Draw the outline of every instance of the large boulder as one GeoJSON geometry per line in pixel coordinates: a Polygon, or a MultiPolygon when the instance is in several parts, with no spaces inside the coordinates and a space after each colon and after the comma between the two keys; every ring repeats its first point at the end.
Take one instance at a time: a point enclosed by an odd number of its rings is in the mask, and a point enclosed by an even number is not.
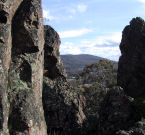
{"type": "Polygon", "coordinates": [[[59,52],[60,40],[59,36],[55,30],[49,26],[45,26],[45,44],[44,49],[45,47],[44,58],[44,72],[43,97],[43,101],[45,116],[46,122],[47,124],[48,134],[55,133],[61,133],[65,135],[69,135],[74,134],[74,135],[79,134],[79,128],[81,128],[81,124],[82,124],[85,117],[84,112],[83,114],[83,109],[85,105],[85,101],[84,97],[79,95],[68,83],[65,76],[66,76],[65,71],[63,68],[63,65],[60,58],[59,52]]]}
{"type": "Polygon", "coordinates": [[[120,46],[121,53],[122,55],[119,60],[118,73],[118,85],[122,87],[128,95],[135,98],[138,97],[142,97],[145,93],[145,87],[144,83],[145,79],[145,67],[144,69],[145,63],[145,53],[144,55],[145,49],[145,24],[144,20],[138,17],[137,18],[133,18],[130,23],[130,25],[126,26],[124,30],[123,31],[122,40],[120,46]]]}

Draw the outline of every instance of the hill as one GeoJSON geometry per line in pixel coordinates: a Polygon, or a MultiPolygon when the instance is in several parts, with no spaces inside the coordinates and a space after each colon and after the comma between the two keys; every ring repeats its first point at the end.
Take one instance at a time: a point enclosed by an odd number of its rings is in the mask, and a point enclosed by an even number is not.
{"type": "Polygon", "coordinates": [[[91,64],[95,62],[97,62],[102,59],[101,57],[85,54],[81,54],[79,55],[61,55],[62,60],[64,64],[64,68],[66,69],[68,76],[75,76],[76,74],[77,73],[83,70],[83,69],[86,65],[91,64]]]}

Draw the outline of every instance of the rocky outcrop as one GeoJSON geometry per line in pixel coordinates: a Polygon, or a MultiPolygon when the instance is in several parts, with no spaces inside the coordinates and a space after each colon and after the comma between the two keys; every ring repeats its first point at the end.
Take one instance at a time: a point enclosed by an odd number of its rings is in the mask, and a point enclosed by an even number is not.
{"type": "MultiPolygon", "coordinates": [[[[43,24],[41,4],[41,0],[1,0],[0,4],[0,78],[0,135],[37,135],[58,134],[69,135],[86,134],[90,133],[102,135],[138,135],[145,134],[144,123],[140,122],[134,127],[134,123],[139,120],[144,120],[145,116],[144,110],[140,108],[145,105],[143,95],[145,90],[144,89],[144,63],[145,59],[144,55],[145,47],[144,49],[145,22],[140,18],[136,18],[131,21],[129,26],[124,29],[122,41],[120,45],[122,56],[120,57],[118,73],[118,84],[125,89],[124,90],[119,87],[112,87],[113,82],[111,79],[111,86],[109,80],[109,76],[115,77],[107,71],[108,62],[102,61],[101,62],[106,63],[104,69],[101,65],[96,71],[96,65],[90,67],[93,71],[88,73],[85,80],[94,81],[93,85],[89,88],[94,91],[86,98],[90,99],[88,106],[92,103],[93,114],[90,113],[88,108],[88,116],[90,115],[93,120],[98,120],[93,128],[93,132],[84,128],[89,128],[93,122],[88,122],[87,120],[85,127],[83,123],[86,118],[83,112],[86,102],[84,96],[83,96],[69,85],[66,79],[66,74],[61,61],[59,53],[60,40],[59,36],[55,30],[49,26],[45,26],[43,30],[43,24]],[[96,77],[92,78],[92,73],[96,73],[96,77]],[[96,87],[98,87],[100,91],[96,91],[96,87]],[[96,98],[97,100],[98,104],[95,104],[96,98]],[[96,83],[96,79],[98,79],[98,84],[96,83]],[[130,96],[136,98],[133,100],[130,96]],[[141,97],[141,99],[137,99],[136,97],[141,97]],[[124,92],[125,91],[129,96],[127,96],[124,92]],[[107,80],[103,77],[106,76],[107,80]]],[[[113,71],[113,65],[110,65],[111,71],[113,71]]]]}
{"type": "Polygon", "coordinates": [[[144,135],[145,133],[145,123],[141,122],[137,122],[139,123],[136,123],[135,127],[132,128],[128,131],[122,130],[118,132],[117,131],[117,135],[144,135]]]}
{"type": "Polygon", "coordinates": [[[60,76],[64,76],[65,78],[66,74],[64,67],[63,69],[63,64],[61,60],[59,52],[59,48],[61,43],[59,36],[55,30],[51,27],[47,25],[45,26],[44,27],[45,43],[44,48],[45,52],[44,50],[44,76],[48,76],[47,77],[52,79],[52,80],[60,76]]]}
{"type": "Polygon", "coordinates": [[[45,44],[44,49],[45,47],[44,60],[44,75],[43,96],[43,101],[45,116],[46,121],[47,125],[48,133],[58,132],[64,134],[64,135],[79,134],[79,129],[82,123],[85,118],[85,116],[82,111],[85,105],[85,99],[72,89],[69,85],[67,81],[65,76],[65,72],[63,68],[59,53],[60,40],[59,36],[55,30],[49,26],[45,26],[45,44]]]}
{"type": "Polygon", "coordinates": [[[45,48],[44,45],[44,34],[42,14],[41,4],[41,0],[4,0],[0,2],[0,53],[0,100],[0,134],[9,135],[47,135],[47,130],[49,134],[55,131],[65,134],[75,134],[79,129],[85,117],[82,111],[85,105],[85,99],[72,89],[67,82],[66,77],[65,71],[62,64],[59,53],[59,49],[60,41],[59,36],[51,27],[47,26],[45,28],[45,48]],[[43,88],[43,105],[42,102],[42,86],[43,88]],[[42,79],[44,74],[44,80],[42,79]],[[45,118],[44,115],[44,110],[45,112],[45,118]]]}
{"type": "Polygon", "coordinates": [[[123,31],[122,40],[120,46],[121,53],[122,55],[119,60],[118,73],[118,85],[122,87],[128,95],[134,97],[134,98],[139,97],[141,97],[145,92],[145,88],[144,84],[145,78],[144,73],[145,75],[145,67],[144,69],[145,61],[145,54],[144,56],[145,48],[145,21],[138,17],[131,20],[130,25],[126,26],[124,30],[123,31]]]}
{"type": "Polygon", "coordinates": [[[43,50],[44,42],[43,25],[41,5],[41,0],[4,0],[0,2],[0,45],[1,43],[0,52],[1,50],[0,57],[0,69],[1,67],[0,73],[1,77],[0,82],[0,128],[0,134],[9,135],[7,134],[16,135],[47,135],[46,128],[43,111],[42,100],[42,93],[43,71],[43,50]]]}
{"type": "Polygon", "coordinates": [[[105,97],[100,109],[99,127],[98,128],[99,135],[115,135],[115,132],[122,129],[127,129],[134,124],[137,120],[137,118],[135,114],[134,109],[132,105],[132,99],[125,95],[124,90],[119,87],[113,87],[107,94],[105,97]]]}
{"type": "Polygon", "coordinates": [[[119,85],[123,88],[127,95],[128,95],[134,98],[133,107],[134,105],[134,110],[136,113],[137,118],[138,116],[138,121],[142,121],[140,122],[139,122],[131,128],[125,129],[118,132],[117,131],[117,135],[141,135],[145,134],[145,126],[144,122],[145,114],[144,108],[145,104],[144,100],[145,86],[144,87],[145,76],[144,78],[145,71],[144,67],[145,63],[145,57],[144,53],[145,49],[144,44],[145,46],[145,24],[144,20],[139,17],[135,18],[133,18],[130,23],[130,25],[126,26],[124,30],[123,31],[122,40],[120,46],[121,53],[122,55],[119,60],[118,71],[118,78],[117,76],[118,85],[119,85]]]}
{"type": "Polygon", "coordinates": [[[1,77],[0,82],[0,134],[8,134],[8,107],[7,92],[7,88],[8,82],[7,84],[8,78],[8,71],[11,58],[11,49],[12,44],[11,40],[12,40],[11,34],[12,36],[11,29],[11,25],[12,19],[14,15],[15,12],[20,4],[22,0],[14,0],[10,1],[8,0],[4,0],[0,2],[0,79],[1,77]]]}
{"type": "Polygon", "coordinates": [[[145,103],[144,97],[145,89],[144,84],[145,76],[144,78],[145,71],[144,67],[145,63],[144,63],[145,39],[145,21],[138,17],[131,20],[130,25],[126,26],[124,30],[123,31],[122,40],[120,46],[122,56],[121,56],[119,60],[118,71],[117,81],[118,85],[122,87],[122,88],[118,87],[114,87],[109,91],[105,97],[100,109],[100,113],[99,124],[98,130],[100,135],[141,135],[145,134],[145,125],[144,121],[145,117],[145,113],[144,109],[145,103]]]}

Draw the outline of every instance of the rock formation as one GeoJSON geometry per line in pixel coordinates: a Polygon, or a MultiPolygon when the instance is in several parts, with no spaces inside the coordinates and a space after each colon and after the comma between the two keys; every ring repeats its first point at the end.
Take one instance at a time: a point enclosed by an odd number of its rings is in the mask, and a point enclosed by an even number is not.
{"type": "Polygon", "coordinates": [[[85,118],[85,116],[83,113],[82,109],[84,108],[85,102],[84,98],[82,97],[71,88],[68,84],[65,76],[65,72],[63,68],[59,53],[60,40],[59,36],[55,30],[49,26],[45,26],[45,44],[44,49],[45,47],[44,60],[44,75],[43,96],[43,100],[45,116],[47,125],[48,133],[55,132],[55,130],[66,135],[69,135],[74,134],[74,135],[79,132],[79,128],[85,118]]]}
{"type": "MultiPolygon", "coordinates": [[[[66,78],[66,74],[61,61],[59,53],[60,40],[59,36],[55,30],[49,26],[45,26],[44,30],[43,24],[41,4],[41,0],[1,0],[0,5],[0,79],[0,135],[45,135],[59,133],[59,134],[68,135],[86,134],[89,132],[82,132],[82,127],[85,117],[83,110],[86,104],[84,96],[83,96],[69,85],[66,78]]],[[[142,96],[145,91],[144,82],[145,78],[144,75],[145,71],[144,67],[145,61],[144,53],[145,49],[144,45],[145,43],[145,22],[140,18],[136,18],[131,21],[129,26],[124,29],[123,34],[122,41],[120,45],[122,56],[120,57],[118,73],[118,83],[123,89],[119,87],[113,87],[109,85],[110,91],[106,91],[102,98],[98,99],[97,109],[98,112],[96,118],[100,120],[96,122],[98,125],[93,133],[103,135],[138,135],[145,134],[145,126],[143,122],[139,122],[135,127],[134,124],[138,119],[145,119],[144,109],[142,115],[138,117],[136,114],[137,107],[132,104],[133,99],[129,97],[142,97],[141,106],[145,104],[142,96]],[[124,90],[129,96],[124,93],[123,88],[124,90]],[[98,132],[96,133],[97,127],[98,127],[98,132]]],[[[97,75],[106,75],[101,73],[98,73],[93,66],[93,72],[97,72],[97,75]]],[[[104,86],[108,81],[101,77],[101,83],[105,80],[104,86]]],[[[106,72],[108,76],[107,78],[111,75],[106,72]]],[[[92,125],[86,125],[87,128],[92,125]]],[[[134,101],[138,103],[138,99],[134,101]]]]}
{"type": "Polygon", "coordinates": [[[113,87],[107,94],[105,97],[100,109],[99,127],[99,135],[114,135],[116,131],[123,129],[127,129],[134,124],[137,120],[137,118],[135,114],[134,110],[132,106],[132,103],[131,98],[125,95],[124,90],[119,87],[113,87]]]}
{"type": "Polygon", "coordinates": [[[122,87],[128,95],[134,97],[134,98],[139,97],[141,97],[145,92],[145,87],[144,83],[145,79],[144,73],[145,75],[145,67],[144,69],[145,62],[145,54],[144,56],[145,48],[145,21],[138,17],[131,20],[130,25],[126,26],[124,30],[123,31],[122,40],[120,46],[121,53],[122,55],[119,60],[118,73],[118,85],[122,87]]]}
{"type": "Polygon", "coordinates": [[[0,2],[0,42],[1,46],[0,51],[1,51],[0,56],[0,69],[1,67],[0,73],[1,77],[0,88],[0,134],[11,135],[45,135],[47,134],[46,130],[46,126],[44,118],[43,108],[42,103],[42,93],[43,71],[43,50],[44,42],[43,25],[41,5],[41,0],[4,0],[0,2]]]}
{"type": "Polygon", "coordinates": [[[12,43],[11,41],[12,39],[11,34],[12,36],[11,29],[12,25],[12,21],[14,14],[16,11],[21,2],[21,0],[17,1],[19,0],[8,1],[10,0],[4,0],[0,2],[0,47],[1,45],[0,50],[0,86],[0,134],[8,134],[8,106],[7,93],[7,89],[8,71],[11,58],[11,49],[12,43]]]}
{"type": "Polygon", "coordinates": [[[41,4],[41,0],[4,0],[0,2],[0,53],[0,99],[0,134],[9,135],[46,135],[52,131],[58,130],[64,134],[68,134],[70,135],[78,131],[85,117],[82,110],[85,105],[85,99],[76,92],[69,86],[65,77],[66,75],[59,54],[59,49],[60,41],[59,36],[51,27],[47,26],[45,28],[45,49],[44,46],[44,32],[42,14],[41,4]],[[43,88],[43,105],[42,102],[42,86],[43,88]],[[44,86],[43,83],[43,73],[44,75],[44,86]],[[44,115],[44,110],[45,112],[45,118],[44,115]]]}
{"type": "Polygon", "coordinates": [[[136,125],[128,131],[122,130],[118,132],[117,131],[117,135],[144,135],[145,133],[145,123],[143,122],[140,122],[136,123],[136,125]]]}

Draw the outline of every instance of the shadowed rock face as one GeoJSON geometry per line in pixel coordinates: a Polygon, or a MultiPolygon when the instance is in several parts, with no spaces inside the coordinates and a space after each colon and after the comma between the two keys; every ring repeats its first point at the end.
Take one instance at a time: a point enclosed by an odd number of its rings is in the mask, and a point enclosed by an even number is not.
{"type": "Polygon", "coordinates": [[[145,67],[144,69],[145,61],[145,54],[144,56],[145,48],[145,22],[140,18],[138,17],[131,20],[130,25],[126,26],[124,30],[123,31],[122,40],[120,46],[122,56],[121,56],[119,60],[117,82],[119,86],[123,87],[122,88],[118,87],[113,87],[106,95],[101,105],[100,110],[98,131],[99,135],[141,135],[145,134],[145,126],[144,122],[138,122],[139,120],[143,121],[144,117],[144,114],[142,110],[144,103],[144,99],[145,87],[144,83],[145,79],[145,67]],[[141,105],[141,110],[140,108],[141,105]]]}
{"type": "Polygon", "coordinates": [[[122,130],[118,132],[117,131],[117,135],[144,135],[145,133],[145,123],[143,122],[140,122],[136,123],[135,127],[134,127],[127,131],[123,130],[122,130]]]}
{"type": "Polygon", "coordinates": [[[45,71],[44,75],[47,76],[47,77],[52,79],[52,80],[60,76],[66,76],[65,70],[64,70],[62,62],[60,56],[59,52],[59,48],[61,43],[59,36],[56,31],[52,28],[50,26],[46,25],[45,27],[44,25],[44,29],[45,33],[44,32],[45,37],[44,54],[44,73],[45,71]]]}
{"type": "Polygon", "coordinates": [[[0,2],[0,47],[0,79],[0,133],[8,135],[8,134],[13,135],[47,135],[43,112],[42,99],[42,93],[43,71],[43,47],[44,43],[43,30],[43,25],[41,5],[41,0],[5,0],[2,2],[0,2]],[[8,94],[8,99],[6,98],[8,94]]]}
{"type": "Polygon", "coordinates": [[[132,102],[131,98],[130,98],[124,93],[123,89],[117,86],[115,87],[114,87],[109,91],[105,97],[100,109],[99,128],[98,126],[99,135],[115,135],[115,132],[122,129],[127,129],[134,124],[137,120],[137,118],[133,107],[132,106],[132,102]]]}
{"type": "Polygon", "coordinates": [[[140,18],[138,17],[131,20],[130,25],[126,26],[124,30],[123,31],[122,40],[120,46],[122,56],[121,56],[119,60],[118,73],[118,85],[122,87],[128,95],[136,98],[137,97],[141,97],[145,92],[145,87],[144,83],[145,79],[144,73],[145,75],[145,67],[144,69],[145,63],[145,53],[144,55],[145,49],[145,22],[140,18]]]}
{"type": "Polygon", "coordinates": [[[46,121],[47,125],[48,133],[52,132],[54,130],[59,130],[59,132],[68,135],[75,134],[73,135],[79,134],[79,128],[85,118],[85,116],[82,111],[84,107],[85,103],[85,99],[82,97],[71,88],[68,84],[65,77],[65,72],[62,66],[62,64],[59,53],[60,40],[59,36],[55,30],[49,26],[45,26],[45,44],[44,49],[45,47],[44,66],[44,75],[43,96],[43,101],[45,116],[46,121]]]}

